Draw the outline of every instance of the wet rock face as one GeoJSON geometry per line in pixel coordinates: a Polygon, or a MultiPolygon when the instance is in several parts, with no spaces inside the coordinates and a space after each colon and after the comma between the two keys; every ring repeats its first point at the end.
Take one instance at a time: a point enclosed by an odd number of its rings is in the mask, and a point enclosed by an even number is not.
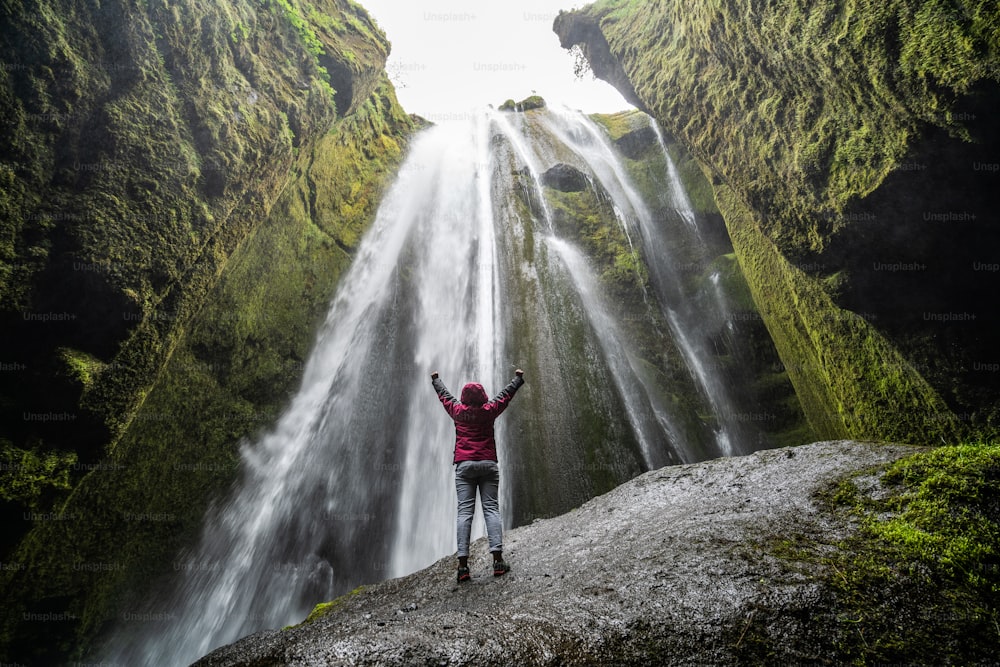
{"type": "Polygon", "coordinates": [[[624,134],[615,141],[616,147],[627,157],[634,160],[640,158],[650,145],[655,145],[657,138],[655,132],[652,128],[647,126],[633,130],[624,134]]]}
{"type": "Polygon", "coordinates": [[[409,576],[377,584],[340,599],[314,621],[286,630],[260,632],[216,651],[196,663],[201,666],[352,664],[476,664],[516,665],[549,663],[618,664],[655,664],[669,655],[672,664],[734,664],[764,650],[770,663],[789,663],[835,655],[837,624],[829,622],[833,611],[820,564],[781,561],[766,546],[780,540],[800,538],[821,544],[834,544],[852,531],[846,520],[826,514],[813,496],[836,478],[919,451],[914,447],[835,441],[655,470],[642,475],[564,515],[506,532],[504,553],[514,569],[501,579],[491,576],[484,538],[475,542],[470,560],[474,580],[458,587],[451,556],[409,576]]]}
{"type": "Polygon", "coordinates": [[[579,192],[585,190],[588,186],[588,180],[585,174],[571,165],[560,163],[555,165],[543,173],[541,179],[544,185],[563,192],[579,192]]]}

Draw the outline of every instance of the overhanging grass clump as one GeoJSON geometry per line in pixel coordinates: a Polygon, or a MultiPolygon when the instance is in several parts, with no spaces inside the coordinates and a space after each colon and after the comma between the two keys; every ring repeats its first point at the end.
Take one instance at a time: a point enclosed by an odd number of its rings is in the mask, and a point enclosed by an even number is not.
{"type": "Polygon", "coordinates": [[[902,459],[891,465],[881,477],[881,492],[865,493],[852,481],[841,482],[832,496],[833,505],[848,506],[861,522],[859,533],[845,542],[838,553],[826,561],[831,570],[831,583],[843,608],[839,619],[842,655],[856,664],[891,663],[975,664],[995,658],[995,648],[1000,640],[1000,444],[950,446],[902,459]]]}

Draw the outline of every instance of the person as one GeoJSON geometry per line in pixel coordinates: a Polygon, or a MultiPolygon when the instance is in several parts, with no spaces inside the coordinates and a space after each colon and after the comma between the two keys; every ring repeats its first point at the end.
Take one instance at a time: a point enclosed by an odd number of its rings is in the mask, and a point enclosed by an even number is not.
{"type": "Polygon", "coordinates": [[[458,583],[470,580],[468,563],[469,545],[477,488],[487,529],[490,550],[493,556],[493,576],[501,576],[511,569],[503,559],[502,548],[502,525],[498,501],[499,483],[499,471],[494,433],[494,422],[506,409],[518,389],[524,384],[523,371],[517,368],[514,378],[496,397],[488,401],[483,385],[474,382],[464,385],[459,402],[447,389],[437,372],[431,373],[432,383],[445,410],[454,421],[456,436],[454,456],[456,487],[458,506],[457,511],[458,583]]]}

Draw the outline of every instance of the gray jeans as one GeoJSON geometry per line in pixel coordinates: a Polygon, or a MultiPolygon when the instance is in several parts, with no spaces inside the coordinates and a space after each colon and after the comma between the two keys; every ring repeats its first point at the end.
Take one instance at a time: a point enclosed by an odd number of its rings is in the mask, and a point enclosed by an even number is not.
{"type": "Polygon", "coordinates": [[[455,474],[458,505],[457,520],[457,555],[461,557],[469,555],[469,545],[477,490],[478,488],[488,535],[490,552],[502,551],[502,525],[498,502],[499,482],[499,468],[497,462],[485,460],[483,461],[462,461],[457,464],[455,474]]]}

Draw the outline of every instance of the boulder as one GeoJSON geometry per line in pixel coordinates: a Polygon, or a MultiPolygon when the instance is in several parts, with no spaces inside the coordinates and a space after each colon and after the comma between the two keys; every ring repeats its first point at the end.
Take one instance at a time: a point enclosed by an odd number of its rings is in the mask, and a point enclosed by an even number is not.
{"type": "Polygon", "coordinates": [[[544,185],[563,192],[579,192],[585,190],[588,185],[588,180],[586,175],[578,169],[570,165],[563,163],[559,163],[550,168],[542,174],[541,180],[544,185]]]}
{"type": "Polygon", "coordinates": [[[837,544],[854,530],[848,517],[828,511],[816,495],[843,477],[888,463],[922,448],[846,441],[830,441],[654,470],[632,480],[566,514],[506,531],[505,556],[514,569],[502,578],[492,577],[484,538],[474,543],[471,555],[472,582],[456,585],[454,557],[446,557],[420,572],[359,589],[317,609],[308,621],[288,629],[263,631],[216,650],[195,664],[201,667],[229,667],[254,665],[429,664],[737,664],[747,659],[765,637],[771,664],[789,664],[835,657],[837,634],[832,596],[824,584],[824,566],[817,562],[790,562],[775,555],[769,545],[780,539],[803,539],[818,544],[837,544]]]}

